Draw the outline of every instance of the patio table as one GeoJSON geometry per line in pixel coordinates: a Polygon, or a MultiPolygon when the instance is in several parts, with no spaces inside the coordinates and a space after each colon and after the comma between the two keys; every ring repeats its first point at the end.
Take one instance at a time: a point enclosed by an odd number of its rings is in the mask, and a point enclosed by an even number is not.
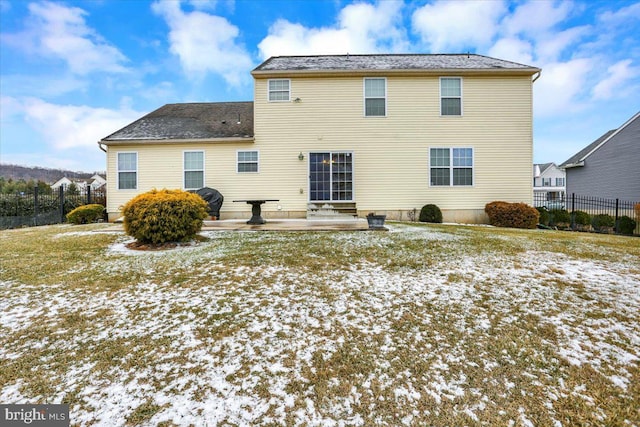
{"type": "Polygon", "coordinates": [[[246,224],[255,224],[259,225],[267,223],[261,216],[261,205],[267,202],[278,202],[280,199],[249,199],[247,200],[233,200],[233,202],[246,203],[252,205],[252,216],[246,224]]]}

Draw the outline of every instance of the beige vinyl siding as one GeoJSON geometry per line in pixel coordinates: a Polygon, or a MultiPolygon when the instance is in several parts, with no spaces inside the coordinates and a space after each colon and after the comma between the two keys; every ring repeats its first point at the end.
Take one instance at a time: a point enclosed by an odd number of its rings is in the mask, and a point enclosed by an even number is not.
{"type": "Polygon", "coordinates": [[[364,117],[363,77],[290,77],[290,102],[267,102],[267,79],[257,78],[255,82],[254,122],[255,142],[170,144],[109,146],[108,212],[117,212],[120,206],[136,194],[154,188],[180,188],[183,184],[183,151],[202,149],[205,153],[205,185],[219,190],[225,198],[221,213],[222,218],[241,217],[250,210],[250,206],[231,202],[235,199],[261,198],[280,199],[279,203],[266,203],[263,207],[264,216],[304,216],[309,202],[309,152],[345,151],[353,153],[354,177],[354,200],[360,213],[420,209],[425,203],[435,203],[443,210],[481,212],[485,204],[493,200],[532,202],[532,104],[530,76],[462,76],[464,116],[440,116],[439,76],[387,76],[387,115],[383,117],[364,117]],[[429,150],[433,147],[466,147],[474,149],[474,185],[470,187],[430,187],[429,182],[429,150]],[[121,151],[138,151],[138,190],[116,190],[116,153],[121,151]],[[259,154],[259,173],[237,173],[237,150],[256,150],[259,154]],[[305,160],[297,159],[301,151],[305,160]]]}
{"type": "MultiPolygon", "coordinates": [[[[532,151],[531,106],[531,80],[530,76],[510,77],[477,77],[463,76],[463,116],[440,117],[439,77],[406,77],[392,76],[387,78],[387,117],[363,117],[362,77],[320,78],[291,78],[291,97],[302,99],[299,103],[266,104],[264,80],[256,79],[255,111],[256,145],[260,147],[263,167],[267,162],[284,163],[301,151],[307,156],[309,151],[352,151],[354,155],[355,198],[359,210],[391,210],[420,208],[424,203],[435,203],[444,209],[482,209],[487,202],[496,199],[532,203],[531,177],[532,151]],[[474,187],[429,187],[429,147],[469,147],[474,149],[474,187]]],[[[308,187],[307,162],[291,169],[283,167],[272,177],[265,174],[264,179],[273,179],[274,192],[294,193],[289,187],[308,187]]],[[[308,198],[306,194],[291,200],[296,209],[305,209],[308,198]]]]}

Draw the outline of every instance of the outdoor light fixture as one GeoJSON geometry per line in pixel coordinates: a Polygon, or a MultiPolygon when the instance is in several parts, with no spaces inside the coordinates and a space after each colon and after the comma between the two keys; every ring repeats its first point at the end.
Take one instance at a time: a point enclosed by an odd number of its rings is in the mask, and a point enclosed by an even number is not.
{"type": "Polygon", "coordinates": [[[295,104],[296,103],[300,103],[302,101],[301,98],[297,97],[294,99],[295,104]]]}
{"type": "Polygon", "coordinates": [[[304,159],[304,155],[301,151],[298,156],[298,159],[301,161],[305,160],[304,159]]]}

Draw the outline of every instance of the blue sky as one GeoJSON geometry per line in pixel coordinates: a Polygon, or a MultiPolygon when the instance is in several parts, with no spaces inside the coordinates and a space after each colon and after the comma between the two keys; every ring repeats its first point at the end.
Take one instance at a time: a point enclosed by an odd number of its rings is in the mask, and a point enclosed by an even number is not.
{"type": "Polygon", "coordinates": [[[478,53],[541,67],[542,75],[534,85],[534,161],[560,163],[610,129],[619,127],[640,109],[640,1],[480,1],[380,1],[190,0],[150,1],[136,0],[46,1],[0,0],[0,114],[0,163],[67,168],[79,171],[105,170],[105,156],[95,142],[165,103],[252,100],[251,69],[272,55],[389,53],[478,53]]]}

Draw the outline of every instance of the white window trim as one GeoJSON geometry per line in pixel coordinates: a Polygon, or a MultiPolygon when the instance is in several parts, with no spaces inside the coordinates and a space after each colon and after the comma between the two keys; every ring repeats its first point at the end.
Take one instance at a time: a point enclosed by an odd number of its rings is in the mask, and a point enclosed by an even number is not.
{"type": "MultiPolygon", "coordinates": [[[[436,146],[428,148],[428,152],[429,160],[428,158],[429,181],[429,187],[436,188],[470,188],[475,187],[476,181],[475,174],[476,170],[475,155],[475,147],[471,146],[440,147],[436,146]],[[468,168],[466,167],[453,167],[453,149],[472,149],[472,155],[471,157],[472,161],[472,185],[453,185],[453,170],[456,169],[468,168]],[[448,149],[449,153],[450,165],[448,166],[449,172],[449,185],[435,185],[431,184],[431,149],[448,149]]],[[[434,167],[443,169],[446,167],[434,167]]]]}
{"type": "MultiPolygon", "coordinates": [[[[387,117],[388,96],[388,83],[386,77],[363,77],[363,116],[366,118],[376,118],[387,117]],[[380,79],[384,80],[385,88],[384,98],[385,104],[384,115],[380,116],[375,115],[371,116],[366,114],[366,100],[368,99],[366,95],[366,80],[371,80],[373,79],[380,79]]],[[[378,99],[380,98],[375,98],[371,97],[371,99],[378,99]]]]}
{"type": "MultiPolygon", "coordinates": [[[[237,150],[236,153],[236,173],[239,174],[255,174],[260,172],[260,154],[259,150],[237,150]],[[257,169],[255,172],[251,171],[247,172],[248,171],[239,171],[239,164],[241,163],[239,160],[239,153],[242,152],[255,152],[257,155],[256,163],[257,165],[257,169]]],[[[253,163],[255,162],[241,162],[244,163],[253,163]]]]}
{"type": "Polygon", "coordinates": [[[290,102],[291,100],[291,79],[281,78],[283,79],[268,79],[267,82],[267,101],[270,102],[277,103],[286,102],[290,102]],[[271,92],[270,87],[270,82],[273,81],[288,81],[289,87],[288,94],[288,98],[285,100],[271,100],[270,95],[271,92]]]}
{"type": "MultiPolygon", "coordinates": [[[[464,113],[464,82],[463,77],[459,76],[441,76],[439,79],[439,103],[440,117],[463,117],[464,113]],[[442,92],[442,79],[460,79],[460,115],[442,115],[442,101],[443,97],[442,92]]],[[[444,98],[459,98],[455,97],[448,96],[444,98]]]]}
{"type": "Polygon", "coordinates": [[[204,150],[183,150],[182,161],[182,165],[183,173],[182,171],[183,185],[183,189],[188,190],[197,190],[200,188],[205,187],[206,179],[206,159],[204,150]],[[202,169],[185,169],[185,153],[202,153],[203,162],[202,169]],[[186,187],[186,172],[198,172],[202,170],[203,178],[202,187],[196,188],[190,188],[186,187]]]}
{"type": "Polygon", "coordinates": [[[138,171],[139,165],[139,155],[137,151],[125,151],[121,152],[116,152],[116,167],[117,187],[116,187],[118,191],[132,191],[138,189],[139,179],[139,175],[138,171]],[[136,154],[136,170],[120,170],[119,165],[119,154],[136,154]],[[131,189],[120,189],[120,172],[135,172],[136,176],[135,187],[131,189]]]}

